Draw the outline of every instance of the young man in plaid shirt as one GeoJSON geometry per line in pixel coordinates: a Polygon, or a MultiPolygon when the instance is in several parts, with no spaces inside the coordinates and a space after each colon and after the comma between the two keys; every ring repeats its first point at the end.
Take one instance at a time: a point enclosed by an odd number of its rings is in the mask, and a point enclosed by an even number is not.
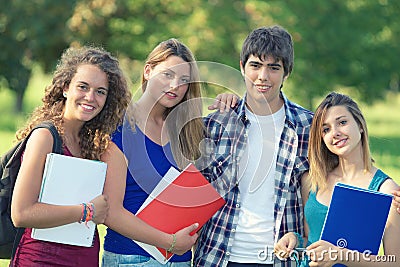
{"type": "Polygon", "coordinates": [[[300,185],[301,176],[308,168],[307,151],[309,132],[313,113],[286,99],[281,90],[284,82],[289,76],[293,67],[293,45],[291,35],[280,26],[258,28],[250,33],[243,44],[240,60],[240,68],[246,84],[246,94],[234,109],[226,113],[216,112],[209,115],[205,120],[208,137],[203,173],[214,185],[223,196],[227,203],[207,223],[202,229],[194,257],[194,266],[216,266],[220,267],[253,266],[296,266],[292,261],[279,261],[272,253],[274,244],[282,235],[289,231],[303,233],[303,212],[300,185]]]}

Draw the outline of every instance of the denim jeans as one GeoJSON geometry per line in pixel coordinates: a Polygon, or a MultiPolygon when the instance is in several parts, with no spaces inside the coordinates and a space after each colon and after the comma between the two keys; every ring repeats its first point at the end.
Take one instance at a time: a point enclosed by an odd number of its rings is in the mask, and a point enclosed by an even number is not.
{"type": "Polygon", "coordinates": [[[191,261],[183,262],[169,262],[166,264],[161,264],[156,260],[150,257],[139,255],[128,255],[118,254],[106,251],[104,251],[102,258],[102,267],[139,267],[143,266],[150,267],[191,267],[191,261]]]}

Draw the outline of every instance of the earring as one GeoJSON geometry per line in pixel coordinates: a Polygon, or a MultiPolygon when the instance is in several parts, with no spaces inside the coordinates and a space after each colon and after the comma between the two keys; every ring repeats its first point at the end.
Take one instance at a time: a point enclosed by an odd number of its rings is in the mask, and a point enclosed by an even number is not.
{"type": "Polygon", "coordinates": [[[67,97],[67,93],[65,92],[63,92],[63,97],[66,98],[67,97]]]}

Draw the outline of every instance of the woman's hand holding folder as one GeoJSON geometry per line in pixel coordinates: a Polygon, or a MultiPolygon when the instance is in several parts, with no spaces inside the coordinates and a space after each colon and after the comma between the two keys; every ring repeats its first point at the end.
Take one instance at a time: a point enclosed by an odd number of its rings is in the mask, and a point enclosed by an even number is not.
{"type": "Polygon", "coordinates": [[[94,214],[92,220],[94,223],[98,224],[102,224],[105,222],[106,216],[107,218],[109,208],[108,199],[107,195],[100,195],[98,196],[92,200],[90,202],[94,204],[94,214]]]}
{"type": "MultiPolygon", "coordinates": [[[[198,228],[198,224],[196,223],[177,231],[176,234],[176,242],[171,252],[178,255],[182,255],[193,247],[198,237],[198,235],[196,232],[193,236],[189,234],[198,228]]],[[[173,241],[171,238],[171,242],[173,241]]]]}

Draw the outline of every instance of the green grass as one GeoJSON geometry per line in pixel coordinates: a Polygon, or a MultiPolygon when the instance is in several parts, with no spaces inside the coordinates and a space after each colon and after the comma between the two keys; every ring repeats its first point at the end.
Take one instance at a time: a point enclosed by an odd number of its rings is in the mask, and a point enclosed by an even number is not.
{"type": "MultiPolygon", "coordinates": [[[[400,183],[400,117],[398,113],[400,110],[400,94],[393,94],[388,96],[386,100],[375,104],[371,106],[360,104],[368,124],[370,140],[371,151],[377,166],[400,183]]],[[[50,81],[50,77],[42,74],[39,70],[29,84],[24,101],[24,105],[25,115],[14,115],[13,110],[13,105],[15,97],[10,91],[0,88],[0,123],[0,154],[2,154],[11,147],[14,137],[15,132],[19,127],[23,125],[27,115],[33,108],[39,104],[44,91],[44,85],[50,81]]],[[[102,243],[105,232],[105,226],[98,226],[102,243]]],[[[0,267],[8,266],[8,261],[4,260],[0,260],[0,267]]]]}
{"type": "Polygon", "coordinates": [[[364,114],[367,122],[370,138],[370,144],[371,152],[376,163],[376,166],[380,168],[400,184],[400,116],[397,114],[400,110],[400,94],[389,94],[386,100],[375,104],[373,106],[361,105],[364,114]]]}

